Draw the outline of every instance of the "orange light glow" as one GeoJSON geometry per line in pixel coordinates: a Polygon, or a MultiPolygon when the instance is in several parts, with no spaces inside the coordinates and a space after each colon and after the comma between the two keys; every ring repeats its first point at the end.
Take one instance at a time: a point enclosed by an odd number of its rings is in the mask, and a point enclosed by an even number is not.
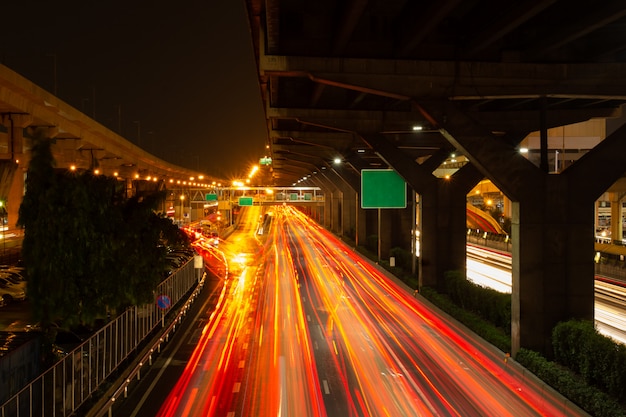
{"type": "Polygon", "coordinates": [[[355,416],[558,416],[567,414],[559,400],[516,367],[508,366],[497,353],[455,322],[428,306],[420,297],[388,277],[378,266],[360,257],[334,235],[291,206],[274,206],[270,230],[258,239],[255,225],[267,210],[260,206],[242,208],[239,226],[218,249],[201,235],[195,235],[194,247],[221,281],[219,300],[202,328],[193,353],[176,385],[162,405],[159,416],[199,415],[206,416],[277,416],[320,417],[330,415],[355,416]]]}

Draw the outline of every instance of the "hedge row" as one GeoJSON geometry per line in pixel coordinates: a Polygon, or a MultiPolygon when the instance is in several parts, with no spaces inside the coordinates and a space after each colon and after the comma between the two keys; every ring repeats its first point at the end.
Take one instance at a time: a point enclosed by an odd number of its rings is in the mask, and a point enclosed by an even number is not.
{"type": "Polygon", "coordinates": [[[620,405],[617,400],[606,393],[594,387],[590,387],[582,378],[571,371],[556,363],[549,361],[538,353],[533,351],[521,348],[515,356],[515,360],[539,378],[576,404],[588,413],[596,417],[626,417],[626,412],[620,405]]]}
{"type": "Polygon", "coordinates": [[[510,334],[511,322],[511,298],[510,294],[502,293],[492,289],[483,287],[472,282],[466,279],[464,275],[458,271],[449,271],[444,273],[445,285],[445,291],[453,302],[464,309],[471,311],[502,330],[506,334],[510,334]]]}
{"type": "Polygon", "coordinates": [[[626,346],[616,343],[611,339],[601,334],[595,329],[594,324],[590,321],[571,320],[571,321],[559,323],[552,332],[552,341],[555,361],[570,369],[581,376],[587,384],[592,385],[609,394],[621,402],[626,403],[626,346]]]}

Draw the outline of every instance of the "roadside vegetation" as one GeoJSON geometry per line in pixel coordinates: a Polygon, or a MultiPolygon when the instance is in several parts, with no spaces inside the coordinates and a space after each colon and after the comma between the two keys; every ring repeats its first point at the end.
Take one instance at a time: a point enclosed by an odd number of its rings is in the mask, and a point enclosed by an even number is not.
{"type": "Polygon", "coordinates": [[[153,301],[153,291],[162,278],[167,245],[187,246],[187,238],[171,221],[155,212],[164,194],[154,193],[126,198],[124,184],[115,178],[96,175],[91,171],[75,172],[54,169],[55,162],[51,152],[50,138],[36,137],[34,141],[26,182],[26,191],[19,212],[18,226],[24,227],[22,255],[28,274],[27,292],[31,302],[34,319],[39,321],[44,337],[44,349],[53,342],[57,326],[68,328],[79,325],[89,327],[97,321],[116,314],[129,306],[153,301]]]}

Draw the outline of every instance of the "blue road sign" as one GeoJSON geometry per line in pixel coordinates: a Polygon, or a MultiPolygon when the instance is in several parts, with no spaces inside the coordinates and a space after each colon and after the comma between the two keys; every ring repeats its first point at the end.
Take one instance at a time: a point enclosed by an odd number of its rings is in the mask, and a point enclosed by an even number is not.
{"type": "Polygon", "coordinates": [[[171,300],[169,296],[165,295],[161,295],[157,297],[157,306],[161,309],[168,309],[171,305],[171,300]]]}

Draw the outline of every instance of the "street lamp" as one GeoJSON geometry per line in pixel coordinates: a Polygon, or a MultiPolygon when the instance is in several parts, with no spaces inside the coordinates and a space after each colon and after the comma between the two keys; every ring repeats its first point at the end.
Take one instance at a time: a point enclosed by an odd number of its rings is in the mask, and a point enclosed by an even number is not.
{"type": "Polygon", "coordinates": [[[133,121],[137,126],[137,146],[141,147],[141,122],[138,120],[133,121]]]}
{"type": "Polygon", "coordinates": [[[1,218],[0,216],[1,221],[2,235],[3,247],[2,262],[5,263],[6,255],[6,242],[5,237],[6,239],[5,230],[5,221],[6,211],[4,203],[4,201],[0,200],[0,210],[1,218]]]}
{"type": "Polygon", "coordinates": [[[184,205],[183,207],[185,197],[183,193],[180,197],[181,204],[181,208],[180,223],[183,224],[184,209],[184,205]]]}

